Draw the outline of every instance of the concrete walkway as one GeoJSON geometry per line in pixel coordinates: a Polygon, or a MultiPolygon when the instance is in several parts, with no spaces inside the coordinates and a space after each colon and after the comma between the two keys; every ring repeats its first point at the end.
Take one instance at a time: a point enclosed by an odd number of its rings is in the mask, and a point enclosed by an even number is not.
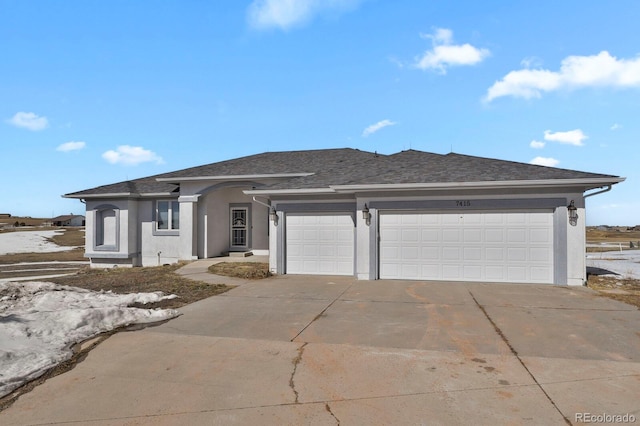
{"type": "Polygon", "coordinates": [[[590,415],[628,415],[640,422],[640,311],[635,307],[606,299],[585,288],[525,285],[438,283],[396,281],[359,281],[346,277],[284,276],[246,283],[228,292],[182,308],[184,315],[155,328],[116,334],[97,347],[73,370],[51,379],[24,396],[0,415],[0,425],[50,424],[133,425],[263,424],[372,425],[407,424],[556,424],[579,423],[590,415]]]}

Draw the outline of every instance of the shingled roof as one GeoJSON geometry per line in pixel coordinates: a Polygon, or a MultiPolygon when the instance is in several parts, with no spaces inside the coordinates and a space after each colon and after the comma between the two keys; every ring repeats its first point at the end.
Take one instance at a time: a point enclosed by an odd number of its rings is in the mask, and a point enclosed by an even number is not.
{"type": "Polygon", "coordinates": [[[619,180],[618,176],[590,173],[451,153],[444,155],[413,150],[409,150],[390,155],[379,154],[347,148],[333,149],[275,152],[268,152],[128,181],[121,182],[67,194],[67,198],[76,198],[124,195],[129,196],[178,193],[180,180],[196,178],[221,178],[226,176],[276,175],[301,174],[259,189],[267,190],[325,188],[336,185],[368,185],[470,182],[496,182],[571,179],[606,179],[619,180]]]}

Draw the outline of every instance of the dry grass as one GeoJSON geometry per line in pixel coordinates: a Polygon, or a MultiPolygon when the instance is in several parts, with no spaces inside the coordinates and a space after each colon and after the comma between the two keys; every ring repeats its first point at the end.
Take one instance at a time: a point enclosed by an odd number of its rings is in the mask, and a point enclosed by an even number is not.
{"type": "Polygon", "coordinates": [[[640,309],[640,280],[610,276],[602,276],[590,275],[586,286],[599,292],[601,296],[606,297],[636,306],[640,309]]]}
{"type": "Polygon", "coordinates": [[[586,239],[587,243],[621,243],[628,247],[630,241],[637,242],[635,241],[640,241],[640,231],[629,231],[624,227],[615,227],[601,230],[595,227],[587,227],[586,232],[586,239]]]}
{"type": "Polygon", "coordinates": [[[143,292],[153,292],[160,291],[166,294],[176,294],[178,298],[140,306],[146,308],[177,308],[196,301],[226,292],[233,287],[220,284],[210,284],[191,280],[174,273],[183,263],[156,267],[98,269],[86,268],[73,275],[54,278],[47,278],[48,281],[63,285],[78,287],[96,291],[109,290],[120,294],[143,292]]]}
{"type": "Polygon", "coordinates": [[[79,248],[68,251],[51,253],[37,253],[15,254],[11,254],[0,256],[0,264],[8,264],[24,262],[51,262],[58,261],[62,262],[75,261],[88,261],[84,256],[84,248],[79,248]]]}
{"type": "Polygon", "coordinates": [[[269,266],[267,263],[255,262],[222,262],[210,266],[207,270],[211,273],[218,275],[247,279],[261,279],[266,278],[272,275],[269,270],[269,266]]]}

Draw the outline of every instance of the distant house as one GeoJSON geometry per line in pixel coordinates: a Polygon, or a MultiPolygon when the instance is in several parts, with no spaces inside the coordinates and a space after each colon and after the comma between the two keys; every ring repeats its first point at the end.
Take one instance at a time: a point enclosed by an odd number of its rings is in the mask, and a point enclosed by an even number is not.
{"type": "Polygon", "coordinates": [[[94,267],[154,265],[216,256],[235,251],[269,255],[270,269],[279,274],[349,275],[361,280],[400,279],[582,285],[586,278],[585,251],[585,191],[609,187],[624,180],[620,177],[455,154],[443,155],[412,150],[386,155],[352,149],[329,149],[321,150],[269,152],[103,186],[63,195],[86,202],[86,254],[94,267]]]}
{"type": "Polygon", "coordinates": [[[52,226],[85,226],[85,216],[69,214],[70,215],[62,215],[51,219],[52,226]]]}

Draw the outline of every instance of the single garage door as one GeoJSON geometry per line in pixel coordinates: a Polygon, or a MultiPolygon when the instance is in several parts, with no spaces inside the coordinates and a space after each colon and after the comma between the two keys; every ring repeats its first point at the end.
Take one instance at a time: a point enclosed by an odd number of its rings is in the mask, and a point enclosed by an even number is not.
{"type": "Polygon", "coordinates": [[[380,279],[406,279],[503,282],[553,283],[553,211],[529,212],[467,212],[463,213],[381,212],[379,225],[380,239],[379,245],[380,279]]]}
{"type": "Polygon", "coordinates": [[[354,223],[353,214],[349,213],[313,214],[298,214],[286,213],[286,274],[354,275],[354,223]]]}

